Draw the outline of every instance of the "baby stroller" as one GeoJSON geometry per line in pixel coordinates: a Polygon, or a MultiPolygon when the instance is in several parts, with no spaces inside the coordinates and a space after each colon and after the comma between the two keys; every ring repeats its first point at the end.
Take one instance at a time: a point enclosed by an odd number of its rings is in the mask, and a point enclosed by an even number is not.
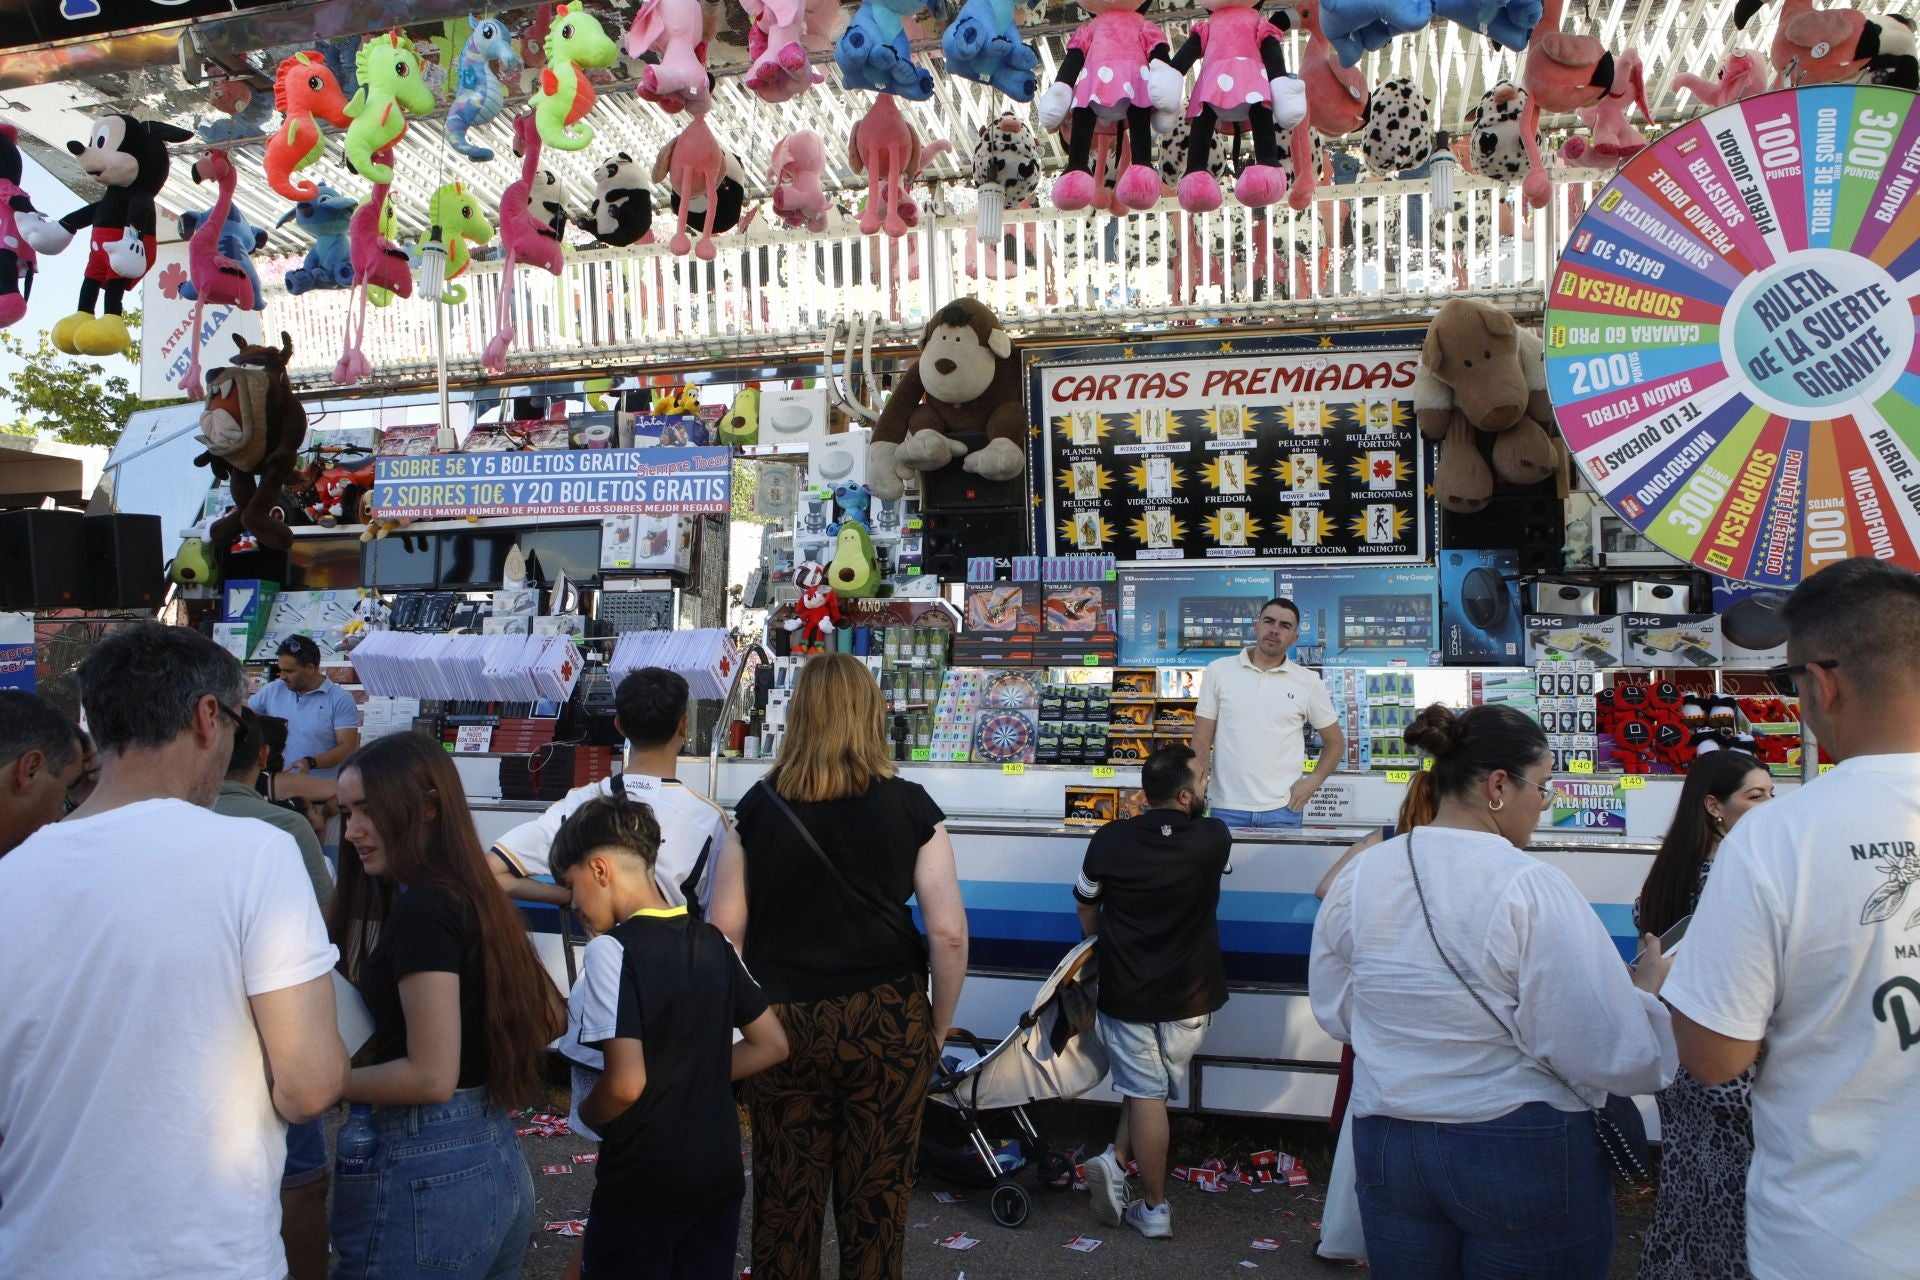
{"type": "Polygon", "coordinates": [[[1030,1206],[1029,1192],[1011,1176],[1031,1160],[1038,1169],[1040,1187],[1062,1191],[1074,1181],[1071,1162],[1065,1154],[1045,1148],[1024,1107],[1033,1101],[1075,1098],[1096,1086],[1107,1076],[1108,1055],[1094,1025],[1097,988],[1095,940],[1089,937],[1066,954],[1039,989],[1016,1030],[990,1049],[968,1030],[954,1029],[950,1034],[970,1047],[971,1053],[945,1055],[930,1089],[931,1100],[951,1109],[967,1145],[957,1149],[922,1140],[920,1168],[954,1185],[990,1188],[989,1209],[996,1223],[1015,1228],[1026,1220],[1030,1206]],[[1022,1140],[996,1151],[980,1125],[985,1113],[1008,1110],[1022,1140]]]}

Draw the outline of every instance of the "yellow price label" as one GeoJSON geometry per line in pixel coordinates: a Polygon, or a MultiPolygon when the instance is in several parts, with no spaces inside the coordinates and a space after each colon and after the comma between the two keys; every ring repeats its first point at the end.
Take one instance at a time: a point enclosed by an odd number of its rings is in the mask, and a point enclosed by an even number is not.
{"type": "Polygon", "coordinates": [[[1817,774],[1823,775],[1832,770],[1835,766],[1830,763],[1822,763],[1818,765],[1817,774]]]}
{"type": "Polygon", "coordinates": [[[1303,773],[1312,773],[1317,767],[1318,761],[1314,759],[1308,759],[1303,762],[1303,773]]]}
{"type": "Polygon", "coordinates": [[[1645,789],[1646,783],[1645,777],[1641,775],[1624,775],[1619,782],[1620,790],[1632,790],[1645,789]]]}
{"type": "Polygon", "coordinates": [[[1116,778],[1116,771],[1114,767],[1109,765],[1096,765],[1091,768],[1091,776],[1097,780],[1104,780],[1116,778]]]}
{"type": "Polygon", "coordinates": [[[1573,759],[1568,762],[1568,773],[1588,775],[1595,773],[1594,762],[1586,759],[1573,759]]]}
{"type": "Polygon", "coordinates": [[[1002,772],[1006,775],[1023,775],[1027,766],[1022,762],[1008,762],[1002,764],[1002,772]]]}
{"type": "Polygon", "coordinates": [[[1388,770],[1385,775],[1386,779],[1389,783],[1402,784],[1410,782],[1412,774],[1410,770],[1388,770]]]}
{"type": "Polygon", "coordinates": [[[1421,767],[1422,771],[1431,771],[1433,767],[1433,759],[1429,757],[1422,760],[1421,767]]]}

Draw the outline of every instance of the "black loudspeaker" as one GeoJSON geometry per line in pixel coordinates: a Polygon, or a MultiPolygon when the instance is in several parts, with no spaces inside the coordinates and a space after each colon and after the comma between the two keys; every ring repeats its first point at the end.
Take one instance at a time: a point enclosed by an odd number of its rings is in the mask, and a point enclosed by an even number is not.
{"type": "Polygon", "coordinates": [[[1496,493],[1484,509],[1469,516],[1441,509],[1441,546],[1448,550],[1515,549],[1519,553],[1518,572],[1525,576],[1561,572],[1565,566],[1565,508],[1549,486],[1542,485],[1542,492],[1496,493]]]}
{"type": "Polygon", "coordinates": [[[162,547],[161,517],[141,514],[104,514],[85,517],[86,573],[90,608],[157,610],[163,602],[166,589],[166,562],[162,547]]]}
{"type": "MultiPolygon", "coordinates": [[[[1006,481],[991,481],[964,470],[965,456],[933,471],[919,473],[921,512],[944,511],[963,513],[989,508],[1024,508],[1028,499],[1025,473],[1006,481]]],[[[989,442],[984,433],[953,436],[974,452],[984,449],[989,442]]]]}
{"type": "Polygon", "coordinates": [[[1023,507],[934,511],[922,510],[923,568],[928,575],[950,581],[965,581],[968,559],[974,557],[1009,558],[1031,554],[1029,512],[1023,507]]]}
{"type": "Polygon", "coordinates": [[[85,567],[85,517],[78,512],[52,509],[32,509],[0,513],[0,609],[27,611],[86,607],[88,583],[85,567]]]}

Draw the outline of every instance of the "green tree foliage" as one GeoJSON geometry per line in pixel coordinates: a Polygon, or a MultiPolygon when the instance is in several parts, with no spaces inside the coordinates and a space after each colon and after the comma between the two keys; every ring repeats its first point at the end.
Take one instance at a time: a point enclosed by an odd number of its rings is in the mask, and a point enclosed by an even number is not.
{"type": "MultiPolygon", "coordinates": [[[[175,401],[148,401],[141,399],[126,377],[108,373],[104,366],[85,358],[68,356],[55,350],[45,330],[31,349],[19,335],[0,329],[0,349],[21,363],[16,372],[0,383],[0,430],[27,436],[46,435],[61,443],[81,445],[109,445],[115,443],[133,411],[175,401]]],[[[129,359],[137,367],[140,358],[137,335],[140,314],[130,311],[124,318],[137,334],[129,359]]]]}

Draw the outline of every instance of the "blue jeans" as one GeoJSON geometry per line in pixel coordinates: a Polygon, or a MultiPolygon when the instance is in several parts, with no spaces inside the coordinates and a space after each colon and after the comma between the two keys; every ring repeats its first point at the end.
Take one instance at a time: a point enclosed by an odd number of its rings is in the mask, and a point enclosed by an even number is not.
{"type": "Polygon", "coordinates": [[[1210,815],[1226,823],[1229,827],[1255,829],[1300,829],[1302,824],[1303,813],[1285,807],[1262,811],[1251,811],[1222,808],[1217,806],[1210,809],[1210,815]]]}
{"type": "Polygon", "coordinates": [[[448,1103],[374,1108],[377,1143],[368,1174],[334,1177],[330,1226],[336,1258],[331,1280],[392,1280],[419,1277],[501,1280],[518,1276],[534,1222],[533,1182],[507,1112],[487,1104],[483,1088],[458,1091],[448,1103]]]}
{"type": "Polygon", "coordinates": [[[1590,1112],[1562,1112],[1543,1102],[1531,1102],[1491,1122],[1440,1125],[1381,1116],[1356,1117],[1353,1126],[1355,1180],[1370,1266],[1380,1280],[1606,1280],[1614,1238],[1613,1188],[1590,1112]]]}

